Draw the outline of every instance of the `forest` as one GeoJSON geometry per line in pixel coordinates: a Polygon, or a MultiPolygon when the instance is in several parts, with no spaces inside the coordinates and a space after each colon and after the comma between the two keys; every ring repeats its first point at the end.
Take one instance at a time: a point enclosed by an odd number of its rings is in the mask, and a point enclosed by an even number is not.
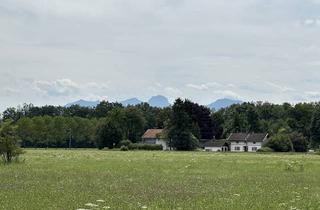
{"type": "Polygon", "coordinates": [[[49,105],[40,107],[29,104],[25,104],[16,108],[12,107],[8,108],[2,113],[0,131],[9,126],[13,128],[20,141],[21,147],[44,148],[88,148],[95,147],[102,148],[106,147],[111,148],[120,146],[121,141],[128,140],[133,143],[139,142],[143,133],[150,128],[165,128],[168,138],[172,139],[172,144],[179,150],[192,150],[197,148],[200,139],[223,139],[233,132],[264,132],[269,134],[270,138],[269,147],[276,151],[305,151],[312,148],[318,148],[320,144],[320,104],[316,103],[280,104],[274,104],[266,102],[249,102],[238,104],[219,110],[213,110],[186,99],[177,99],[172,106],[165,108],[152,107],[145,102],[138,105],[125,107],[118,103],[104,101],[94,108],[82,107],[75,105],[70,107],[54,106],[49,105]]]}

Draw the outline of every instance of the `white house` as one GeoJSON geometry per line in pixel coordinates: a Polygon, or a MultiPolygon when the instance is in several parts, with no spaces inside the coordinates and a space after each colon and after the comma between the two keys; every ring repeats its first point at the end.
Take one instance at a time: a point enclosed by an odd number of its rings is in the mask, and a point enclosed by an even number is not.
{"type": "Polygon", "coordinates": [[[229,151],[229,146],[226,140],[224,139],[220,140],[215,140],[209,141],[205,143],[204,144],[204,149],[205,151],[220,152],[225,152],[229,151]]]}
{"type": "Polygon", "coordinates": [[[230,151],[235,152],[255,152],[262,147],[263,143],[267,140],[268,134],[264,133],[233,133],[228,137],[227,141],[229,142],[230,147],[230,151]]]}
{"type": "Polygon", "coordinates": [[[163,133],[164,130],[162,129],[148,129],[144,134],[142,137],[142,143],[147,144],[153,144],[162,145],[164,151],[165,150],[169,150],[170,148],[167,141],[166,140],[163,136],[164,136],[163,133]]]}

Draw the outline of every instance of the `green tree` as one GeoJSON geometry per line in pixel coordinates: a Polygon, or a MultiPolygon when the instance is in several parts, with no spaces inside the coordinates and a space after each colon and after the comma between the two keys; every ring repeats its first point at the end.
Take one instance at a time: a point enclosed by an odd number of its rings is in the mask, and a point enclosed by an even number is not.
{"type": "Polygon", "coordinates": [[[17,131],[16,129],[17,134],[21,140],[22,142],[22,146],[25,147],[30,147],[34,146],[34,140],[33,136],[35,131],[33,127],[33,120],[30,118],[21,118],[17,123],[17,131]]]}
{"type": "Polygon", "coordinates": [[[294,151],[297,152],[307,152],[308,150],[308,145],[309,143],[306,137],[302,134],[297,132],[294,132],[290,134],[290,138],[293,146],[294,151]]]}
{"type": "Polygon", "coordinates": [[[110,103],[106,101],[103,101],[99,103],[96,107],[94,111],[94,116],[98,118],[101,118],[106,117],[109,112],[110,111],[116,108],[116,109],[121,108],[122,108],[122,105],[118,103],[110,103]]]}
{"type": "Polygon", "coordinates": [[[18,157],[19,155],[23,153],[23,152],[19,145],[19,140],[16,134],[15,133],[14,129],[11,125],[7,125],[3,127],[0,132],[0,153],[5,164],[6,163],[11,163],[13,159],[18,157]]]}
{"type": "Polygon", "coordinates": [[[318,105],[313,114],[312,117],[310,129],[310,136],[313,149],[314,148],[318,148],[320,145],[320,105],[318,105]]]}
{"type": "Polygon", "coordinates": [[[293,146],[290,137],[291,136],[286,133],[279,133],[274,136],[267,142],[265,146],[269,147],[275,151],[278,152],[289,152],[293,151],[293,146]]]}
{"type": "Polygon", "coordinates": [[[126,139],[128,139],[134,143],[139,141],[141,138],[142,134],[143,134],[146,121],[144,118],[142,113],[141,112],[141,111],[134,107],[129,107],[124,110],[124,112],[125,118],[123,126],[125,126],[124,130],[126,131],[126,139]]]}
{"type": "Polygon", "coordinates": [[[98,126],[96,136],[96,143],[98,148],[101,149],[105,147],[107,147],[111,149],[118,145],[120,141],[124,139],[126,130],[125,129],[124,124],[125,126],[125,115],[122,109],[115,109],[111,111],[110,112],[106,118],[101,121],[101,122],[98,126]]]}
{"type": "Polygon", "coordinates": [[[184,103],[181,99],[177,99],[172,107],[173,111],[172,117],[169,124],[168,133],[168,138],[169,136],[171,146],[178,150],[194,150],[198,145],[198,141],[194,135],[192,133],[192,129],[194,129],[193,123],[191,118],[185,110],[184,107],[184,103]]]}
{"type": "Polygon", "coordinates": [[[251,103],[248,107],[246,115],[247,115],[247,120],[249,127],[249,131],[252,132],[260,132],[260,128],[259,115],[257,111],[256,110],[255,106],[252,104],[251,103]]]}

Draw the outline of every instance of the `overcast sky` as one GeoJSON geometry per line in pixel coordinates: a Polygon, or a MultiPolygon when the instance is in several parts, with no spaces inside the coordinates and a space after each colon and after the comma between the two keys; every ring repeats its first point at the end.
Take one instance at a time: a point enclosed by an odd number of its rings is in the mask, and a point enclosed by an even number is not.
{"type": "Polygon", "coordinates": [[[37,105],[50,104],[64,104],[81,98],[93,100],[107,99],[112,101],[135,97],[145,100],[153,95],[162,94],[172,100],[177,97],[185,97],[206,105],[218,98],[234,98],[251,101],[261,100],[279,103],[286,101],[291,102],[320,100],[320,0],[137,0],[1,0],[0,7],[0,109],[9,106],[15,106],[24,102],[31,102],[37,105]]]}

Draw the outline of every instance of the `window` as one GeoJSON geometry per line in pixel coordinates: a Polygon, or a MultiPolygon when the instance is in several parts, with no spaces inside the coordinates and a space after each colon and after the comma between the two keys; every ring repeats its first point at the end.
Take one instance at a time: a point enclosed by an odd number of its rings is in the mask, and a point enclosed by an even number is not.
{"type": "Polygon", "coordinates": [[[252,151],[257,151],[257,147],[252,147],[252,151]]]}
{"type": "Polygon", "coordinates": [[[238,146],[236,146],[235,149],[235,151],[240,151],[240,147],[238,146]]]}

